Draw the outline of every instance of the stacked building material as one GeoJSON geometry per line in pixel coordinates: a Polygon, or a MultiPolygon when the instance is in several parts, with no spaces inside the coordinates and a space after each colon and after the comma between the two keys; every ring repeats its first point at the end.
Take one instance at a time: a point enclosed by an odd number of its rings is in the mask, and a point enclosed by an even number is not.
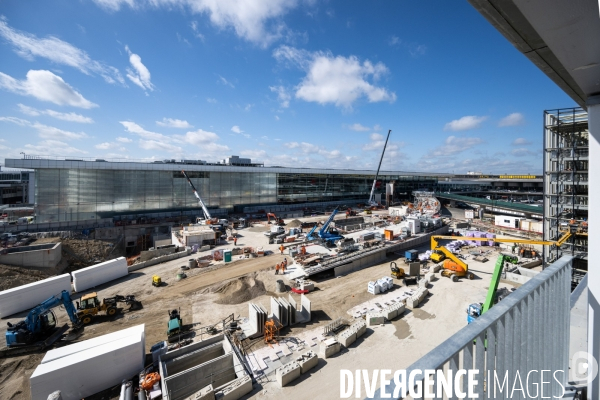
{"type": "Polygon", "coordinates": [[[127,275],[128,273],[127,261],[123,256],[115,259],[103,262],[90,267],[85,268],[72,272],[73,280],[73,287],[76,292],[84,291],[102,284],[127,275]]]}
{"type": "Polygon", "coordinates": [[[385,323],[385,317],[378,311],[371,311],[373,312],[368,312],[366,316],[366,320],[367,326],[371,326],[380,325],[385,323]]]}
{"type": "Polygon", "coordinates": [[[375,295],[380,293],[381,292],[381,288],[378,282],[371,281],[369,282],[368,283],[368,289],[367,287],[368,293],[375,295]]]}
{"type": "Polygon", "coordinates": [[[69,273],[13,288],[0,292],[0,319],[19,312],[27,310],[60,293],[64,290],[71,293],[71,277],[69,273]]]}
{"type": "Polygon", "coordinates": [[[407,299],[406,300],[406,308],[411,309],[417,308],[419,304],[424,300],[428,293],[428,289],[427,288],[419,287],[413,295],[407,299]]]}
{"type": "Polygon", "coordinates": [[[276,379],[280,386],[280,387],[284,387],[294,380],[301,376],[301,369],[300,365],[297,361],[293,361],[284,365],[283,365],[276,370],[276,379]]]}
{"type": "Polygon", "coordinates": [[[144,368],[145,354],[145,341],[144,324],[135,327],[100,337],[57,349],[46,355],[45,360],[36,369],[30,378],[31,400],[46,400],[49,394],[60,389],[63,400],[74,400],[83,398],[120,384],[122,380],[131,378],[144,368]]]}
{"type": "Polygon", "coordinates": [[[341,348],[341,346],[339,342],[335,339],[328,339],[324,341],[323,341],[320,346],[320,354],[319,354],[322,358],[326,359],[340,352],[341,348]]]}
{"type": "Polygon", "coordinates": [[[296,362],[300,365],[301,375],[307,372],[318,365],[318,359],[317,354],[311,350],[296,358],[296,362]]]}

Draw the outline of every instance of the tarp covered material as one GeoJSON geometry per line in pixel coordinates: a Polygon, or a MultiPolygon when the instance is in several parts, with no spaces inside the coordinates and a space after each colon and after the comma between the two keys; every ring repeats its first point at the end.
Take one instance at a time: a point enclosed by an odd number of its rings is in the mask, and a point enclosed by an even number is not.
{"type": "Polygon", "coordinates": [[[145,325],[141,324],[104,335],[72,344],[48,351],[40,363],[46,363],[61,358],[95,347],[130,336],[140,334],[144,334],[145,330],[145,325]]]}
{"type": "Polygon", "coordinates": [[[115,259],[107,261],[82,269],[72,272],[73,280],[74,291],[79,292],[102,284],[127,275],[128,273],[127,261],[123,256],[115,259]]]}
{"type": "Polygon", "coordinates": [[[10,289],[0,292],[0,319],[19,312],[27,310],[60,293],[64,290],[71,292],[71,276],[68,273],[10,289]]]}
{"type": "Polygon", "coordinates": [[[33,373],[30,379],[31,400],[46,400],[49,394],[60,389],[63,400],[74,400],[83,398],[120,384],[122,380],[131,378],[144,368],[145,354],[145,335],[143,331],[133,330],[130,335],[99,345],[91,347],[39,365],[33,373]]]}

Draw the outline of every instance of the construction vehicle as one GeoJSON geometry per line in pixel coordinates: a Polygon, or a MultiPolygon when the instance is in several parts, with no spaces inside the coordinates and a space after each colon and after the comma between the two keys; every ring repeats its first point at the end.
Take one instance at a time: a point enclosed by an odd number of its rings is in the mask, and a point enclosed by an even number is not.
{"type": "Polygon", "coordinates": [[[187,180],[192,189],[195,196],[198,200],[199,205],[200,205],[204,215],[204,219],[198,218],[197,222],[201,224],[212,225],[214,230],[215,229],[225,233],[226,228],[228,225],[228,221],[224,219],[213,218],[198,193],[190,178],[188,176],[183,169],[181,172],[187,180]]]}
{"type": "Polygon", "coordinates": [[[356,216],[357,215],[356,211],[355,211],[351,208],[347,208],[346,213],[346,217],[356,216]]]}
{"type": "Polygon", "coordinates": [[[499,299],[497,293],[499,282],[501,278],[501,274],[506,262],[514,264],[518,263],[518,257],[512,255],[500,254],[498,258],[497,258],[490,285],[488,289],[487,295],[484,303],[474,303],[469,305],[467,309],[467,321],[469,324],[484,313],[488,311],[499,299]]]}
{"type": "Polygon", "coordinates": [[[159,275],[153,275],[152,280],[152,285],[156,287],[158,287],[162,285],[162,281],[159,275]]]}
{"type": "Polygon", "coordinates": [[[386,147],[387,147],[388,140],[391,133],[391,128],[388,132],[387,136],[381,156],[376,174],[375,179],[374,179],[369,199],[367,203],[369,207],[378,207],[379,205],[378,203],[374,201],[374,192],[376,187],[377,181],[384,155],[386,147]]]}
{"type": "Polygon", "coordinates": [[[330,246],[334,245],[336,241],[344,238],[338,231],[333,228],[329,229],[329,226],[338,212],[338,208],[336,207],[328,219],[322,227],[317,233],[317,236],[313,235],[318,225],[315,225],[306,237],[309,241],[318,239],[322,240],[325,244],[330,246]]]}
{"type": "Polygon", "coordinates": [[[404,269],[402,268],[397,267],[397,265],[395,262],[391,262],[390,265],[391,272],[391,276],[397,279],[404,279],[405,275],[406,275],[404,269]]]}
{"type": "Polygon", "coordinates": [[[108,298],[103,298],[101,303],[95,291],[81,297],[80,302],[77,302],[77,316],[84,325],[90,324],[96,316],[100,315],[109,316],[113,316],[119,312],[118,303],[124,303],[129,306],[129,311],[139,310],[143,307],[140,301],[136,300],[134,295],[128,295],[126,296],[118,295],[108,298]]]}
{"type": "Polygon", "coordinates": [[[410,268],[411,275],[407,274],[403,268],[397,266],[395,262],[390,263],[391,276],[399,280],[403,280],[404,285],[407,286],[414,284],[417,284],[420,278],[420,263],[411,263],[410,268]]]}
{"type": "Polygon", "coordinates": [[[82,330],[83,325],[77,315],[77,311],[68,292],[64,290],[61,293],[46,300],[32,309],[23,321],[21,321],[16,324],[7,323],[8,327],[5,335],[7,347],[20,347],[30,345],[38,349],[42,349],[50,345],[60,338],[68,329],[68,324],[56,330],[56,316],[52,310],[55,307],[63,305],[67,313],[72,324],[72,330],[75,332],[82,330]]]}
{"type": "Polygon", "coordinates": [[[174,309],[168,312],[169,318],[168,324],[167,335],[169,341],[176,336],[182,333],[183,324],[182,320],[180,316],[180,309],[174,309]]]}
{"type": "Polygon", "coordinates": [[[272,213],[267,213],[266,216],[267,216],[268,224],[272,224],[271,223],[281,226],[284,226],[285,224],[283,219],[276,216],[276,214],[272,213]],[[271,218],[273,218],[274,222],[271,222],[271,218]]]}
{"type": "Polygon", "coordinates": [[[505,238],[483,238],[455,236],[431,235],[431,249],[433,252],[430,258],[436,262],[444,261],[443,268],[440,275],[451,278],[456,283],[459,277],[465,276],[469,279],[473,279],[474,275],[468,271],[468,265],[443,246],[439,245],[438,240],[442,239],[455,240],[484,241],[490,241],[502,243],[529,244],[548,245],[548,246],[555,245],[559,247],[564,244],[574,233],[572,228],[556,241],[551,241],[505,238]]]}

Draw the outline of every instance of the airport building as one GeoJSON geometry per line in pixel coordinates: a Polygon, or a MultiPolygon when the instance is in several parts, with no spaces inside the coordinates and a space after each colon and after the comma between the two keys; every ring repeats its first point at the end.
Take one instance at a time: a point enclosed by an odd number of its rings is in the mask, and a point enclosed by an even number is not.
{"type": "MultiPolygon", "coordinates": [[[[272,167],[268,167],[234,156],[213,164],[199,160],[166,160],[158,162],[113,162],[104,160],[56,159],[26,156],[22,159],[6,159],[6,165],[15,168],[27,168],[35,171],[35,188],[36,222],[76,221],[107,218],[123,215],[162,213],[177,215],[182,212],[193,211],[198,214],[198,202],[181,170],[189,176],[205,204],[217,214],[225,212],[244,212],[244,208],[273,205],[286,206],[299,208],[317,203],[348,204],[365,203],[369,197],[376,171],[272,167]]],[[[434,190],[439,178],[444,178],[445,174],[435,174],[381,171],[375,190],[376,198],[385,201],[387,189],[392,201],[409,199],[413,190],[434,190]]]]}

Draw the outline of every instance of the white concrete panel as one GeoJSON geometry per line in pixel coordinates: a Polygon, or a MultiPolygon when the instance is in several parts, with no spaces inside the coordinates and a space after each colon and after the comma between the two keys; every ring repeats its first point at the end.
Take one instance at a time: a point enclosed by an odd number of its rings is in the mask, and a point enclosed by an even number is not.
{"type": "Polygon", "coordinates": [[[0,319],[19,312],[27,310],[34,307],[47,299],[60,293],[64,290],[71,292],[71,278],[69,274],[65,274],[10,289],[0,292],[0,319]]]}
{"type": "Polygon", "coordinates": [[[46,363],[77,353],[118,340],[128,337],[133,336],[137,337],[145,332],[145,325],[141,324],[136,326],[121,330],[97,337],[48,351],[40,363],[46,363]]]}
{"type": "Polygon", "coordinates": [[[46,400],[49,394],[60,389],[63,400],[74,400],[81,399],[119,384],[124,379],[131,378],[144,368],[144,334],[137,334],[79,352],[38,366],[30,378],[31,400],[46,400]]]}
{"type": "Polygon", "coordinates": [[[73,286],[75,291],[79,292],[102,284],[127,275],[128,273],[127,262],[124,256],[98,264],[72,272],[73,278],[73,286]]]}

